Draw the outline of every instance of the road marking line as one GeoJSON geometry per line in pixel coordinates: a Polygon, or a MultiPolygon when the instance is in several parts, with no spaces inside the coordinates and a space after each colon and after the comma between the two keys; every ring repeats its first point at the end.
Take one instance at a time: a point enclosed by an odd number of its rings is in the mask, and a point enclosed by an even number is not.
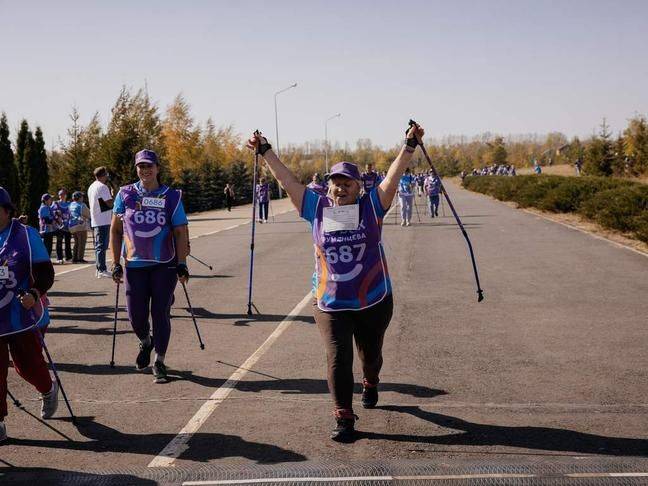
{"type": "Polygon", "coordinates": [[[519,474],[491,473],[489,474],[442,475],[402,476],[365,476],[343,477],[294,477],[272,478],[241,479],[239,480],[215,480],[193,481],[183,482],[183,486],[224,485],[243,484],[285,483],[302,483],[311,482],[315,483],[332,482],[382,481],[406,481],[429,480],[464,480],[487,479],[531,478],[538,477],[536,474],[519,474]]]}
{"type": "Polygon", "coordinates": [[[612,477],[648,477],[648,473],[644,472],[625,472],[617,473],[611,472],[613,473],[573,473],[565,474],[566,477],[579,478],[589,478],[612,477]]]}
{"type": "Polygon", "coordinates": [[[292,323],[294,319],[313,298],[310,291],[291,311],[259,348],[232,374],[226,382],[211,395],[210,399],[206,401],[174,439],[149,463],[148,467],[169,467],[188,447],[187,443],[213,413],[220,403],[226,400],[237,384],[254,366],[257,362],[270,348],[281,335],[292,323]]]}
{"type": "Polygon", "coordinates": [[[486,473],[482,474],[469,474],[447,475],[433,475],[411,476],[393,476],[393,480],[403,480],[407,481],[424,480],[460,480],[467,479],[471,480],[478,479],[492,479],[515,478],[530,478],[537,477],[537,474],[512,473],[508,474],[506,473],[486,473]]]}
{"type": "Polygon", "coordinates": [[[610,243],[618,247],[629,250],[638,254],[645,257],[648,257],[648,254],[627,245],[615,241],[605,237],[588,231],[575,226],[568,223],[556,220],[542,214],[531,211],[524,208],[519,208],[525,212],[532,215],[537,216],[545,220],[562,225],[573,230],[575,230],[590,236],[597,239],[610,243]]]}
{"type": "Polygon", "coordinates": [[[193,481],[183,482],[183,486],[219,485],[238,484],[253,484],[272,483],[297,482],[301,483],[306,482],[341,482],[364,481],[393,481],[393,476],[360,476],[356,477],[309,477],[261,478],[253,479],[231,480],[217,480],[193,481]]]}
{"type": "Polygon", "coordinates": [[[56,273],[55,271],[55,276],[59,276],[76,271],[91,267],[92,266],[94,266],[94,264],[87,264],[76,268],[56,273]]]}
{"type": "MultiPolygon", "coordinates": [[[[519,473],[515,474],[499,473],[487,473],[483,474],[430,475],[412,476],[361,476],[339,477],[289,477],[228,480],[215,480],[189,481],[183,482],[183,486],[225,485],[246,484],[285,483],[302,483],[311,482],[315,483],[336,482],[379,481],[419,481],[423,480],[432,481],[494,479],[513,479],[550,477],[542,474],[529,474],[519,473]]],[[[634,477],[648,477],[648,472],[642,472],[594,473],[567,473],[557,477],[575,478],[634,477]]]]}

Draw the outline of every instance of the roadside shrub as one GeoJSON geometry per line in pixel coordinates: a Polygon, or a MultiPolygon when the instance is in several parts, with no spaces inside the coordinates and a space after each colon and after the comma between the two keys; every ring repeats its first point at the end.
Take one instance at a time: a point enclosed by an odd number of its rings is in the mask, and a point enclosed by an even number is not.
{"type": "Polygon", "coordinates": [[[604,177],[585,177],[543,176],[530,175],[513,177],[491,176],[465,177],[463,185],[467,189],[490,195],[500,200],[516,202],[520,207],[534,207],[551,212],[576,212],[606,228],[630,233],[639,240],[648,242],[648,185],[627,180],[604,177]]]}
{"type": "Polygon", "coordinates": [[[604,227],[621,231],[634,233],[638,236],[643,224],[648,223],[648,186],[641,187],[621,187],[601,192],[583,203],[581,214],[595,221],[604,227]]]}

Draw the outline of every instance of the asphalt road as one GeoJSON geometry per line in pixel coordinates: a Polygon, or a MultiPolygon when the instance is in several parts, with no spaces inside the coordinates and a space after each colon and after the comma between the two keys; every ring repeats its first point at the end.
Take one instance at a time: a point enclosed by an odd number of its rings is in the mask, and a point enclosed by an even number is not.
{"type": "Polygon", "coordinates": [[[25,404],[22,411],[10,405],[7,423],[10,441],[0,448],[0,470],[7,480],[31,480],[29,467],[43,478],[54,471],[133,471],[133,479],[166,470],[198,471],[205,467],[227,472],[264,465],[264,472],[308,464],[325,464],[324,470],[370,464],[422,465],[498,469],[531,464],[552,469],[586,464],[595,470],[648,471],[648,261],[647,257],[453,186],[449,189],[475,247],[486,300],[478,304],[466,245],[452,217],[429,219],[419,198],[420,221],[405,229],[395,224],[393,213],[386,218],[384,236],[394,291],[395,313],[386,338],[379,408],[369,411],[357,405],[359,441],[347,446],[327,439],[333,422],[326,382],[324,352],[306,297],[314,264],[308,225],[287,209],[286,202],[275,203],[276,223],[258,226],[253,300],[261,314],[246,316],[250,226],[244,215],[216,212],[194,216],[199,233],[218,232],[192,240],[192,254],[213,266],[213,271],[190,261],[193,277],[188,286],[206,348],[201,352],[181,287],[176,290],[171,344],[166,359],[174,379],[167,385],[153,385],[152,376],[134,371],[137,341],[128,324],[121,294],[115,369],[109,368],[115,288],[110,280],[94,278],[92,267],[82,267],[58,276],[51,294],[53,321],[46,338],[78,420],[76,427],[68,420],[63,401],[54,420],[41,422],[35,392],[10,369],[9,388],[25,404]]]}

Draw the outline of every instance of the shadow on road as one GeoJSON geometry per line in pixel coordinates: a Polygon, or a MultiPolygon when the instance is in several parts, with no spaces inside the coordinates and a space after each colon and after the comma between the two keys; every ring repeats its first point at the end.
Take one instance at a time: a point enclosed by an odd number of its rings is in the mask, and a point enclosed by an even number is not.
{"type": "MultiPolygon", "coordinates": [[[[194,313],[196,318],[207,319],[234,320],[234,325],[241,326],[246,326],[251,323],[258,322],[275,322],[279,323],[285,319],[287,315],[267,314],[253,314],[250,316],[240,313],[235,314],[219,313],[215,313],[202,307],[194,307],[194,313]]],[[[315,324],[314,318],[311,316],[305,316],[299,315],[293,317],[292,320],[311,324],[315,324]]],[[[186,310],[187,314],[190,313],[189,308],[179,307],[182,309],[186,310]]]]}
{"type": "MultiPolygon", "coordinates": [[[[77,417],[77,431],[89,441],[75,441],[42,439],[21,439],[11,438],[5,443],[12,446],[23,446],[94,452],[114,452],[124,454],[138,454],[155,456],[174,438],[175,434],[160,433],[144,434],[131,434],[122,432],[94,421],[94,417],[77,417]]],[[[197,433],[190,439],[188,449],[181,455],[180,459],[204,462],[215,459],[230,457],[243,457],[259,463],[293,462],[306,460],[305,456],[273,445],[246,441],[237,436],[214,433],[197,433]]]]}
{"type": "MultiPolygon", "coordinates": [[[[113,322],[114,316],[114,306],[96,306],[90,307],[68,306],[62,306],[54,305],[49,308],[52,320],[78,321],[97,322],[113,322]]],[[[126,310],[124,306],[119,306],[119,316],[118,321],[127,321],[126,314],[126,310]]]]}
{"type": "MultiPolygon", "coordinates": [[[[49,307],[52,321],[80,321],[102,323],[113,323],[114,317],[114,306],[79,307],[75,306],[54,306],[49,307]]],[[[238,326],[245,326],[257,322],[282,322],[287,316],[283,314],[254,314],[250,316],[244,313],[216,313],[203,307],[194,307],[194,313],[197,319],[201,319],[235,321],[231,324],[238,326]]],[[[68,327],[66,331],[55,331],[56,326],[52,326],[53,332],[99,335],[112,334],[112,329],[90,329],[78,327],[68,327]]],[[[178,306],[173,307],[173,311],[186,311],[183,315],[172,315],[171,319],[191,319],[189,307],[178,306]]],[[[313,316],[294,316],[293,320],[309,324],[315,324],[313,316]]],[[[120,306],[118,322],[129,322],[125,306],[120,306]]],[[[201,278],[212,278],[209,276],[202,276],[201,278]]]]}
{"type": "Polygon", "coordinates": [[[49,291],[46,296],[53,297],[81,297],[85,298],[90,297],[95,297],[106,296],[108,292],[102,291],[81,291],[77,292],[67,291],[49,291]]]}
{"type": "MultiPolygon", "coordinates": [[[[269,391],[275,391],[284,394],[317,394],[328,395],[328,385],[325,379],[282,379],[239,381],[234,387],[236,391],[254,393],[269,391]]],[[[71,373],[93,375],[111,375],[139,374],[143,372],[135,370],[135,364],[123,365],[116,364],[112,369],[106,360],[106,364],[91,364],[57,363],[57,370],[71,373]]],[[[380,382],[380,392],[393,392],[418,398],[430,398],[447,394],[444,390],[435,389],[419,385],[413,384],[380,382]]],[[[170,381],[188,381],[206,387],[215,389],[220,387],[226,382],[228,378],[216,377],[208,377],[195,374],[191,371],[176,370],[169,367],[169,375],[170,381]]],[[[353,392],[359,395],[362,391],[362,384],[357,383],[353,392]]],[[[269,376],[250,369],[250,373],[265,376],[269,376]]],[[[218,362],[226,365],[228,363],[218,362]]]]}
{"type": "MultiPolygon", "coordinates": [[[[83,334],[88,335],[111,336],[113,335],[113,328],[99,328],[93,329],[83,328],[75,325],[69,326],[58,326],[55,325],[48,327],[47,334],[83,334]]],[[[118,329],[116,333],[117,335],[130,334],[133,332],[129,326],[128,330],[118,329]]],[[[129,321],[126,319],[118,319],[118,321],[129,321]]]]}
{"type": "Polygon", "coordinates": [[[583,433],[566,429],[526,426],[503,426],[474,423],[450,416],[423,410],[417,406],[385,406],[376,407],[379,409],[409,414],[427,422],[456,431],[463,431],[463,433],[453,433],[446,435],[434,435],[428,436],[400,434],[388,434],[368,432],[361,432],[359,437],[372,439],[450,445],[477,446],[503,446],[537,450],[620,456],[648,456],[648,440],[640,439],[612,437],[583,433]]]}
{"type": "Polygon", "coordinates": [[[3,480],[7,484],[22,484],[55,485],[68,484],[72,482],[75,484],[103,484],[126,485],[158,485],[157,481],[123,473],[109,474],[96,474],[47,468],[12,468],[2,471],[4,475],[3,480]]]}

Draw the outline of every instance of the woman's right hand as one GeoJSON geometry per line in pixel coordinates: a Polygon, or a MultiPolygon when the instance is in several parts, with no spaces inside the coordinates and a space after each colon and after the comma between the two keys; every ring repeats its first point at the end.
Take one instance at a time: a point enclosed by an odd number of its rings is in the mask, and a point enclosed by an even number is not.
{"type": "Polygon", "coordinates": [[[251,138],[247,140],[246,146],[250,149],[254,151],[264,157],[265,152],[272,148],[266,137],[264,137],[258,130],[253,133],[251,138]]]}
{"type": "Polygon", "coordinates": [[[111,271],[113,281],[117,284],[123,283],[123,268],[121,264],[119,263],[115,263],[112,269],[112,273],[111,271]]]}
{"type": "Polygon", "coordinates": [[[257,131],[253,132],[252,136],[249,138],[246,144],[247,148],[257,151],[256,150],[261,143],[267,143],[267,139],[257,130],[257,131]]]}

